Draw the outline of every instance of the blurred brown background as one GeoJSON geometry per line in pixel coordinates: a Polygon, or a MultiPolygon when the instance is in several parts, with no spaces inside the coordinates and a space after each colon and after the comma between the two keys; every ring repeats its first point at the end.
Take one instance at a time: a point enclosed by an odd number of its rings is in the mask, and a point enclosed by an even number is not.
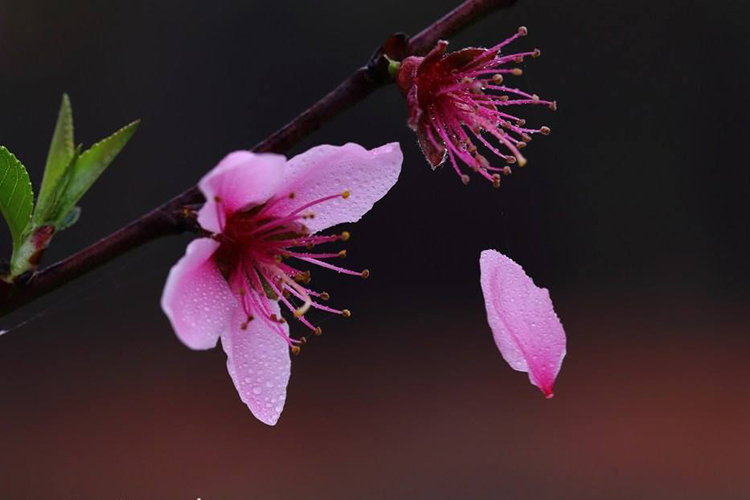
{"type": "MultiPolygon", "coordinates": [[[[551,126],[553,135],[535,140],[527,150],[530,162],[496,191],[477,177],[466,187],[447,169],[430,172],[405,124],[406,110],[396,88],[385,88],[311,137],[292,154],[319,143],[359,142],[369,148],[398,139],[406,156],[400,183],[351,233],[349,264],[374,272],[367,282],[317,272],[316,282],[333,293],[332,303],[354,310],[350,321],[318,315],[326,330],[295,359],[287,406],[274,429],[257,422],[235,394],[220,350],[194,353],[178,343],[157,303],[168,269],[181,255],[189,237],[155,242],[1,321],[10,332],[0,337],[0,499],[410,499],[741,499],[750,498],[750,271],[747,232],[750,37],[746,2],[604,2],[520,0],[515,7],[485,19],[452,41],[452,47],[494,44],[524,24],[531,32],[516,48],[542,48],[543,58],[529,61],[518,85],[559,102],[559,112],[530,112],[534,124],[551,126]],[[539,285],[549,287],[568,334],[568,353],[551,402],[503,362],[490,337],[478,282],[478,252],[494,246],[522,264],[539,285]]],[[[0,0],[0,140],[24,162],[38,187],[61,93],[71,93],[79,141],[89,144],[134,118],[144,119],[138,135],[82,202],[83,217],[75,228],[58,236],[46,258],[49,263],[85,246],[194,183],[228,151],[253,145],[336,85],[393,31],[416,32],[454,6],[457,1],[295,2],[136,0],[127,2],[0,0]]]]}

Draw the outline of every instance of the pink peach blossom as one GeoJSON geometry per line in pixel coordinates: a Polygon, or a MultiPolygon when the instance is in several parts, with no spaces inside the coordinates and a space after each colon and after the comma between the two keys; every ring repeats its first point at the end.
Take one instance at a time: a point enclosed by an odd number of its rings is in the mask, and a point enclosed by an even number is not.
{"type": "Polygon", "coordinates": [[[528,372],[531,383],[539,387],[547,398],[553,397],[553,385],[566,353],[566,337],[561,323],[555,312],[547,289],[537,287],[520,265],[495,250],[484,250],[480,257],[480,279],[489,323],[497,346],[506,362],[517,371],[528,372]]]}
{"type": "Polygon", "coordinates": [[[510,109],[531,105],[543,105],[556,110],[556,103],[507,85],[504,81],[508,76],[519,76],[523,70],[508,65],[521,62],[527,57],[539,57],[539,50],[501,55],[501,50],[516,39],[527,34],[526,27],[521,27],[513,36],[490,48],[468,48],[446,54],[448,42],[440,41],[426,57],[409,56],[401,62],[397,76],[397,84],[406,99],[409,113],[408,124],[416,133],[420,147],[433,170],[448,160],[463,182],[468,183],[470,178],[461,170],[461,162],[499,188],[501,173],[508,175],[511,170],[510,164],[524,165],[526,161],[520,150],[526,146],[534,134],[549,135],[550,129],[546,126],[536,129],[526,127],[524,119],[510,113],[510,109]],[[502,167],[494,166],[477,150],[479,145],[509,164],[502,167]]]}
{"type": "Polygon", "coordinates": [[[310,273],[299,266],[312,265],[355,276],[367,277],[369,271],[354,271],[329,263],[330,259],[344,257],[345,251],[311,251],[320,245],[348,240],[349,232],[321,236],[317,233],[338,224],[357,221],[395,184],[400,172],[402,154],[396,142],[369,151],[356,144],[318,146],[289,160],[280,155],[240,151],[228,154],[198,185],[207,200],[198,215],[198,223],[212,236],[195,240],[189,244],[185,255],[170,271],[160,303],[179,339],[190,348],[198,350],[214,348],[219,338],[226,353],[228,370],[241,399],[258,419],[269,425],[275,425],[284,406],[290,371],[290,350],[297,352],[307,336],[293,338],[281,313],[282,306],[312,332],[319,334],[320,330],[304,316],[309,309],[316,309],[348,317],[348,309],[335,309],[322,304],[330,295],[309,289],[310,273]]]}

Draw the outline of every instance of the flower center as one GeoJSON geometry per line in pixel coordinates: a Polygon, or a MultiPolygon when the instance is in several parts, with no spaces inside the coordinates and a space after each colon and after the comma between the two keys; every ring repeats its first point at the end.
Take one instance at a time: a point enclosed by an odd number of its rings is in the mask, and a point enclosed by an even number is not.
{"type": "Polygon", "coordinates": [[[309,335],[296,339],[290,337],[281,326],[285,320],[273,313],[272,301],[281,301],[290,312],[314,334],[319,335],[323,332],[319,326],[315,326],[304,316],[311,308],[347,317],[351,315],[349,309],[335,309],[320,303],[330,298],[329,293],[316,291],[309,287],[311,276],[310,271],[301,269],[310,264],[345,274],[368,278],[369,270],[354,271],[332,264],[328,260],[346,257],[346,250],[315,252],[317,246],[350,239],[350,234],[345,231],[339,234],[327,235],[312,234],[304,222],[315,217],[314,207],[338,198],[349,198],[349,191],[327,196],[305,204],[284,215],[275,210],[281,201],[295,198],[293,194],[273,198],[264,204],[234,213],[226,219],[221,233],[213,237],[221,244],[214,256],[215,261],[233,291],[238,296],[247,319],[242,325],[243,330],[250,321],[260,320],[285,339],[295,353],[299,352],[299,344],[306,342],[309,335]]]}

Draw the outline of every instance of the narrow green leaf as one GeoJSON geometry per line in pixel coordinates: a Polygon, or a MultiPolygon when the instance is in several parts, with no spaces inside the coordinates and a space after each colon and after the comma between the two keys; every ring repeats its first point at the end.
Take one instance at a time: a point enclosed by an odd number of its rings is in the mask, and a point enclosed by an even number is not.
{"type": "Polygon", "coordinates": [[[59,203],[55,206],[55,212],[58,216],[56,223],[59,223],[68,212],[73,209],[80,199],[110,164],[134,134],[140,121],[134,121],[116,132],[107,138],[95,144],[79,156],[72,166],[71,176],[63,190],[59,203]]]}
{"type": "Polygon", "coordinates": [[[58,190],[59,180],[69,167],[74,154],[74,129],[71,103],[67,94],[63,94],[62,102],[53,134],[47,159],[41,186],[33,219],[38,223],[43,221],[60,194],[58,190]]]}
{"type": "Polygon", "coordinates": [[[47,206],[43,212],[37,205],[35,212],[35,217],[34,222],[36,226],[49,225],[56,225],[71,209],[70,204],[65,204],[64,195],[67,191],[67,187],[74,175],[74,167],[81,153],[82,145],[79,144],[75,149],[72,157],[67,166],[57,180],[55,187],[52,189],[52,193],[48,199],[47,206]]]}
{"type": "Polygon", "coordinates": [[[33,193],[29,176],[25,168],[17,158],[3,146],[0,146],[0,210],[8,225],[12,236],[14,253],[21,246],[24,231],[29,224],[33,207],[33,193]]]}

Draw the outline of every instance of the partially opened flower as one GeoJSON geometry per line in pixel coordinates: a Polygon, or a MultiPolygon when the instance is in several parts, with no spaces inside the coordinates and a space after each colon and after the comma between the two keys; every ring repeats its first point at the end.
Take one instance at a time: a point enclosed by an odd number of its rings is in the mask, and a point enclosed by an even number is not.
{"type": "Polygon", "coordinates": [[[296,352],[307,337],[303,335],[292,336],[280,309],[285,308],[311,333],[321,333],[304,315],[313,308],[349,318],[349,310],[332,308],[321,303],[329,299],[328,293],[310,289],[310,267],[314,266],[366,279],[370,271],[354,271],[328,262],[346,255],[344,250],[316,250],[318,246],[348,240],[349,232],[321,235],[321,231],[341,223],[358,221],[396,183],[403,156],[397,142],[369,151],[356,144],[316,147],[287,161],[282,155],[232,152],[199,182],[199,186],[207,201],[198,213],[198,223],[213,236],[195,240],[189,244],[185,256],[171,269],[162,298],[162,306],[180,340],[193,350],[214,348],[219,337],[227,356],[228,371],[242,400],[257,418],[269,425],[275,425],[283,409],[290,372],[290,350],[296,352]]]}
{"type": "Polygon", "coordinates": [[[528,372],[531,383],[539,387],[547,398],[553,397],[553,385],[566,353],[566,336],[560,321],[555,312],[547,289],[537,287],[520,266],[509,258],[494,250],[484,250],[480,257],[480,279],[489,323],[496,343],[503,357],[514,370],[528,372]]]}
{"type": "Polygon", "coordinates": [[[502,55],[501,50],[516,39],[527,34],[526,28],[520,27],[516,34],[491,48],[469,48],[446,54],[448,42],[442,41],[425,57],[408,57],[400,63],[397,75],[397,82],[401,91],[406,98],[409,113],[408,124],[416,133],[421,150],[433,169],[447,160],[465,184],[470,180],[460,165],[462,163],[499,187],[501,173],[510,174],[510,164],[524,165],[526,161],[520,150],[526,146],[534,133],[549,134],[551,130],[546,126],[536,129],[526,127],[525,120],[514,113],[513,108],[529,105],[543,105],[556,110],[556,103],[504,84],[507,75],[522,75],[522,69],[510,65],[520,63],[527,57],[539,57],[540,50],[502,55]],[[477,149],[482,146],[508,164],[501,167],[492,165],[477,149]]]}

